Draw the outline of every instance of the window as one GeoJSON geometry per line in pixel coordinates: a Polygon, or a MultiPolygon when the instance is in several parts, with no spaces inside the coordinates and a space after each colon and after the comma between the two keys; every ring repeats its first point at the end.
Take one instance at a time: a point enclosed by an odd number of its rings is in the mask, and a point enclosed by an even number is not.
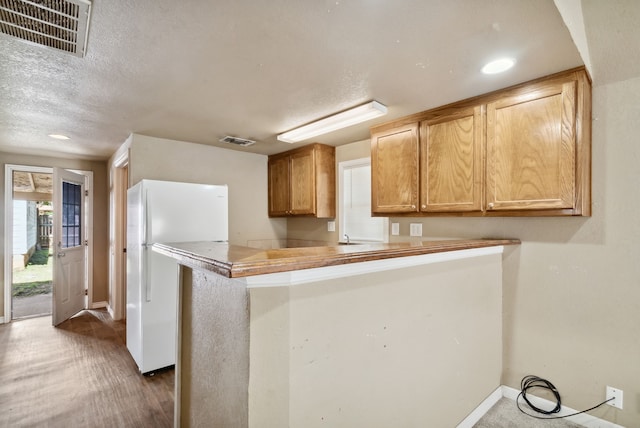
{"type": "Polygon", "coordinates": [[[67,248],[76,247],[81,245],[82,235],[81,237],[82,204],[81,185],[67,182],[63,182],[62,199],[62,206],[63,210],[62,217],[62,227],[61,248],[67,248]]]}
{"type": "Polygon", "coordinates": [[[339,224],[340,232],[340,241],[345,241],[347,234],[350,242],[388,242],[388,218],[382,217],[371,217],[371,174],[370,157],[355,160],[339,162],[339,204],[340,220],[339,224]]]}

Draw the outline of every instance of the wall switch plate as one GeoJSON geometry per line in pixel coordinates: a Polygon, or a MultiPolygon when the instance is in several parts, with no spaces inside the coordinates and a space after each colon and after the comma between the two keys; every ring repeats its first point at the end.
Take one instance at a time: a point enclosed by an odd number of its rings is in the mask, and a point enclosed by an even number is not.
{"type": "Polygon", "coordinates": [[[606,386],[606,400],[615,397],[615,399],[606,403],[607,404],[622,410],[623,408],[623,391],[617,388],[609,387],[611,386],[606,386]]]}
{"type": "Polygon", "coordinates": [[[335,228],[336,224],[335,221],[328,221],[327,224],[327,230],[330,232],[335,232],[335,228]]]}
{"type": "Polygon", "coordinates": [[[391,226],[391,235],[399,235],[399,223],[392,223],[391,226]]]}
{"type": "Polygon", "coordinates": [[[421,237],[422,235],[422,224],[420,223],[411,223],[410,226],[410,236],[417,236],[421,237]]]}

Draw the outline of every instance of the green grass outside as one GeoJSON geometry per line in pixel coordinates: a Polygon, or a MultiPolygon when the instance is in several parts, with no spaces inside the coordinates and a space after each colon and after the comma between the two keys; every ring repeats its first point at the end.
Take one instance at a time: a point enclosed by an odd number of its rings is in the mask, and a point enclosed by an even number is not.
{"type": "Polygon", "coordinates": [[[12,297],[23,297],[32,296],[40,294],[47,294],[52,292],[52,257],[48,250],[37,250],[30,259],[25,269],[21,270],[13,270],[12,297]]]}

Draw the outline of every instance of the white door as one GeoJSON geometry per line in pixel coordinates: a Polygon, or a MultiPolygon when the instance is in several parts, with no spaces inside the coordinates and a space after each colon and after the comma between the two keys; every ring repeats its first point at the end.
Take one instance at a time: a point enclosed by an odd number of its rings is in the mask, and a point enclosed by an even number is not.
{"type": "Polygon", "coordinates": [[[54,182],[53,197],[54,208],[53,225],[54,229],[53,300],[53,325],[58,325],[85,308],[85,275],[86,257],[85,234],[85,195],[84,176],[59,168],[54,168],[53,178],[54,182]]]}

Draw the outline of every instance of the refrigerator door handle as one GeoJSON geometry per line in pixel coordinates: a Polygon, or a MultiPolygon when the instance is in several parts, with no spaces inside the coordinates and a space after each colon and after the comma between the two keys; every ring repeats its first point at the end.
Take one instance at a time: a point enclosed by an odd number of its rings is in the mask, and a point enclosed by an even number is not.
{"type": "Polygon", "coordinates": [[[148,194],[145,188],[142,195],[142,204],[143,206],[141,219],[142,225],[141,230],[142,228],[142,238],[141,243],[142,241],[143,246],[146,246],[148,237],[148,219],[149,215],[148,211],[149,207],[148,200],[148,194]]]}
{"type": "Polygon", "coordinates": [[[142,244],[141,259],[141,274],[143,287],[145,295],[144,298],[145,302],[151,302],[151,292],[148,277],[147,268],[148,262],[147,258],[148,254],[148,249],[146,244],[142,244]]]}
{"type": "Polygon", "coordinates": [[[142,255],[141,260],[145,260],[142,263],[142,282],[145,292],[145,302],[151,302],[151,285],[148,276],[148,244],[147,240],[150,235],[148,229],[150,223],[148,220],[151,216],[149,210],[150,205],[148,201],[149,196],[147,191],[145,188],[143,195],[143,206],[144,204],[142,223],[142,231],[143,235],[142,240],[142,255]]]}

